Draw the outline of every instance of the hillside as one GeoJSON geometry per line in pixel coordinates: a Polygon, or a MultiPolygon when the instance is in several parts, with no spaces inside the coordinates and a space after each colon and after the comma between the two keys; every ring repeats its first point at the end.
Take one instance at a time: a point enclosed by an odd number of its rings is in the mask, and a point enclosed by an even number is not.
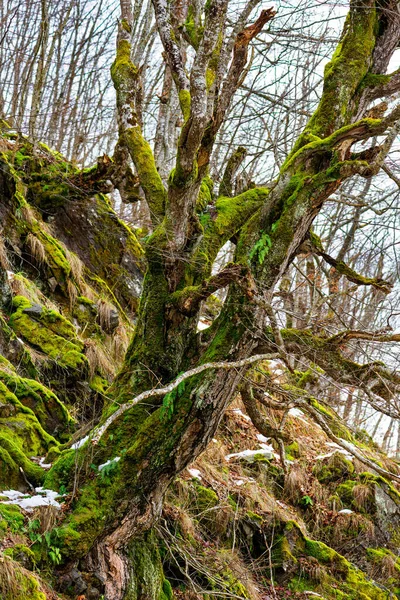
{"type": "MultiPolygon", "coordinates": [[[[10,132],[2,134],[0,152],[0,599],[5,600],[40,600],[62,598],[100,600],[104,595],[102,577],[90,569],[90,558],[75,558],[71,541],[74,530],[64,526],[74,510],[84,535],[98,525],[98,493],[108,494],[121,456],[113,456],[113,443],[124,452],[124,440],[107,439],[107,448],[80,443],[109,407],[113,383],[133,331],[145,266],[138,239],[144,232],[132,230],[117,217],[106,194],[112,167],[105,156],[94,168],[80,171],[44,145],[32,145],[29,140],[10,132]],[[96,492],[81,498],[81,478],[96,482],[96,492]]],[[[192,465],[182,470],[169,488],[161,516],[154,527],[134,539],[129,548],[132,577],[126,599],[143,600],[238,598],[265,600],[272,598],[306,598],[383,600],[400,596],[400,521],[399,464],[385,456],[364,431],[351,431],[330,407],[316,403],[312,408],[326,421],[341,443],[333,442],[309,414],[295,407],[287,413],[285,451],[254,428],[238,393],[221,420],[215,437],[192,465]],[[394,473],[394,480],[385,479],[380,472],[394,473]]],[[[266,362],[262,365],[274,383],[279,384],[279,363],[266,362]]],[[[278,423],[283,413],[268,408],[269,421],[278,423]]]]}

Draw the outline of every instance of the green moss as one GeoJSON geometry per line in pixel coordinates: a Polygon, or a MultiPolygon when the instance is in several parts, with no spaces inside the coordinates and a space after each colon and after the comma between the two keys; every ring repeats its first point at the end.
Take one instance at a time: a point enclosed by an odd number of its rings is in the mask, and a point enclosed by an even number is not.
{"type": "MultiPolygon", "coordinates": [[[[80,371],[87,369],[88,367],[87,359],[82,352],[83,344],[77,340],[72,342],[55,333],[46,326],[31,318],[24,312],[26,308],[31,308],[31,303],[27,299],[21,296],[14,297],[13,303],[15,310],[10,318],[10,325],[16,333],[24,338],[33,346],[38,348],[61,366],[80,371]]],[[[67,328],[63,327],[62,331],[64,334],[67,328]]],[[[54,328],[57,324],[53,323],[54,328]]]]}
{"type": "Polygon", "coordinates": [[[44,480],[45,473],[43,469],[29,460],[18,444],[4,430],[0,429],[0,451],[2,455],[2,460],[0,463],[0,485],[3,489],[11,487],[16,484],[15,487],[19,487],[20,483],[24,484],[25,482],[21,477],[20,468],[22,468],[29,481],[34,485],[40,485],[44,480]]]}
{"type": "Polygon", "coordinates": [[[191,105],[191,98],[190,93],[187,89],[183,89],[179,91],[179,101],[183,116],[185,121],[189,120],[190,115],[191,105]]]}
{"type": "Polygon", "coordinates": [[[18,543],[4,551],[4,554],[10,557],[18,562],[23,564],[23,566],[29,566],[29,568],[34,568],[36,561],[34,552],[27,546],[23,544],[18,543]]]}
{"type": "Polygon", "coordinates": [[[68,411],[64,405],[53,392],[40,383],[34,380],[22,378],[15,375],[11,375],[1,370],[0,364],[0,381],[7,386],[23,405],[30,408],[36,416],[43,428],[57,435],[68,430],[73,424],[73,420],[68,411]]]}
{"type": "Polygon", "coordinates": [[[18,563],[3,554],[0,558],[0,596],[2,600],[46,600],[46,595],[41,591],[37,580],[34,575],[29,573],[27,570],[22,568],[18,563]]]}
{"type": "Polygon", "coordinates": [[[386,84],[390,82],[392,75],[378,74],[368,72],[365,76],[361,82],[360,86],[360,90],[370,87],[379,87],[386,84]]]}
{"type": "Polygon", "coordinates": [[[69,277],[71,273],[71,266],[67,258],[66,253],[62,245],[58,241],[58,240],[49,234],[36,222],[30,226],[32,231],[40,241],[44,247],[46,254],[46,260],[52,272],[58,283],[63,284],[69,277]]]}
{"type": "Polygon", "coordinates": [[[286,447],[286,455],[289,460],[293,460],[295,458],[299,458],[300,456],[300,452],[299,445],[297,441],[295,441],[286,447]]]}
{"type": "Polygon", "coordinates": [[[0,516],[13,534],[22,530],[24,523],[24,517],[19,506],[14,505],[10,504],[0,504],[0,516]]]}
{"type": "Polygon", "coordinates": [[[313,469],[313,473],[321,483],[328,483],[334,481],[342,480],[354,474],[354,467],[353,463],[344,457],[342,453],[336,451],[333,455],[325,459],[319,459],[316,463],[313,469]]]}

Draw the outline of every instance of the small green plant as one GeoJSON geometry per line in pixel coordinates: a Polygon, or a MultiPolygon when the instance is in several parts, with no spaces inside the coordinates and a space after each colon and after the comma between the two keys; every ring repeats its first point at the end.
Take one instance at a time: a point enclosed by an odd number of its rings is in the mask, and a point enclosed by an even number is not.
{"type": "Polygon", "coordinates": [[[115,475],[118,468],[118,461],[114,460],[107,464],[101,468],[100,473],[100,478],[102,481],[109,482],[115,475]]]}
{"type": "Polygon", "coordinates": [[[34,519],[28,523],[26,530],[27,535],[34,544],[43,545],[45,546],[45,550],[52,564],[57,565],[61,563],[62,559],[60,550],[56,543],[56,539],[58,538],[59,532],[57,527],[43,533],[40,532],[41,525],[39,519],[34,519]]]}
{"type": "Polygon", "coordinates": [[[313,506],[314,502],[312,498],[310,496],[306,495],[305,495],[300,499],[299,504],[305,508],[313,506]]]}
{"type": "Polygon", "coordinates": [[[164,397],[163,402],[160,413],[160,417],[163,421],[163,419],[167,419],[167,420],[171,419],[174,411],[175,400],[184,392],[186,381],[184,380],[174,389],[168,393],[164,397]]]}
{"type": "Polygon", "coordinates": [[[272,246],[272,241],[267,232],[263,232],[259,240],[255,243],[250,252],[249,256],[250,260],[257,259],[260,265],[263,263],[265,258],[269,251],[272,246]]]}

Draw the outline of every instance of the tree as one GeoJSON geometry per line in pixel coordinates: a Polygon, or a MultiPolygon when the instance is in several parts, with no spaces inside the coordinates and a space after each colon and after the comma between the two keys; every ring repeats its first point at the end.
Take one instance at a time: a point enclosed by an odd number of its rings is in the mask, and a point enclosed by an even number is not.
{"type": "MultiPolygon", "coordinates": [[[[368,181],[379,173],[400,129],[400,106],[375,101],[393,96],[400,87],[399,71],[387,75],[388,64],[400,41],[400,11],[396,0],[351,2],[340,41],[325,70],[323,88],[318,104],[273,181],[261,187],[248,182],[235,194],[235,176],[246,152],[240,147],[227,159],[218,194],[210,177],[212,153],[233,99],[245,76],[250,44],[276,15],[272,8],[264,9],[252,23],[247,25],[254,3],[247,4],[226,36],[227,0],[213,0],[204,4],[152,2],[165,60],[164,89],[166,98],[176,93],[181,121],[173,167],[166,177],[155,160],[171,160],[171,149],[162,152],[159,145],[168,137],[162,99],[154,152],[142,132],[142,69],[132,61],[132,36],[137,22],[130,1],[122,0],[116,54],[111,70],[117,101],[118,140],[112,161],[90,172],[91,182],[111,180],[123,198],[144,198],[151,218],[151,231],[143,243],[146,267],[135,329],[122,366],[112,384],[103,415],[77,454],[84,463],[91,443],[96,449],[95,464],[118,458],[111,481],[80,477],[79,496],[60,528],[63,561],[85,561],[87,571],[101,573],[107,600],[126,598],[136,569],[128,557],[133,543],[151,529],[160,514],[164,493],[174,477],[208,446],[227,406],[241,387],[243,401],[256,426],[283,445],[284,420],[279,428],[265,422],[261,404],[287,409],[298,405],[311,414],[336,443],[347,445],[330,427],[329,420],[315,409],[316,368],[332,381],[362,391],[375,401],[389,405],[400,384],[399,375],[377,361],[358,364],[345,351],[351,340],[399,342],[399,334],[367,332],[348,327],[328,337],[303,328],[280,327],[274,291],[300,255],[318,256],[329,265],[331,292],[336,292],[338,278],[385,293],[392,287],[380,277],[364,277],[344,262],[340,252],[336,260],[327,253],[311,226],[328,200],[343,184],[357,176],[368,181]],[[207,330],[197,331],[202,304],[221,288],[228,291],[219,314],[207,330]],[[286,366],[287,383],[277,385],[265,371],[258,380],[251,368],[274,357],[286,366]],[[213,274],[212,267],[227,241],[235,245],[232,261],[213,274]]],[[[59,458],[49,476],[54,483],[66,471],[71,482],[74,476],[75,451],[59,458]]],[[[374,464],[379,473],[399,481],[399,477],[374,464]]],[[[367,464],[369,459],[349,445],[345,446],[367,464]]]]}

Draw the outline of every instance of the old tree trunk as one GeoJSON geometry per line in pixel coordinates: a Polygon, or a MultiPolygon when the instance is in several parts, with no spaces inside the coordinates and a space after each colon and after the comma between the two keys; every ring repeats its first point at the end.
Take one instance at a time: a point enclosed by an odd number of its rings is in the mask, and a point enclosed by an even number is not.
{"type": "MultiPolygon", "coordinates": [[[[214,143],[246,65],[248,45],[274,16],[273,9],[264,10],[252,25],[238,24],[235,40],[223,39],[227,0],[211,0],[203,10],[203,25],[196,17],[184,41],[194,54],[189,73],[183,50],[182,26],[172,26],[166,3],[153,0],[159,35],[179,99],[183,122],[179,138],[175,165],[165,185],[159,174],[151,147],[142,135],[140,109],[141,69],[130,60],[132,17],[130,2],[122,2],[116,54],[111,73],[116,92],[119,138],[114,160],[93,172],[93,182],[111,179],[123,196],[140,186],[151,214],[152,231],[143,244],[145,273],[135,329],[120,370],[109,391],[100,422],[80,448],[64,453],[47,475],[47,485],[74,489],[74,498],[58,531],[63,574],[74,567],[95,577],[107,600],[163,597],[162,576],[153,590],[146,580],[144,563],[157,563],[150,530],[160,515],[165,491],[176,475],[206,448],[245,375],[257,359],[280,357],[291,371],[291,356],[306,356],[333,378],[356,387],[360,379],[380,397],[387,399],[400,382],[380,364],[359,365],[342,356],[340,342],[289,329],[278,331],[271,305],[273,289],[304,243],[323,255],[318,239],[309,231],[324,202],[346,180],[356,175],[369,178],[377,174],[396,134],[400,117],[399,106],[373,119],[368,112],[373,100],[393,94],[399,86],[398,73],[386,75],[389,61],[400,40],[400,17],[396,1],[352,0],[339,45],[325,69],[323,90],[318,106],[270,187],[252,187],[235,196],[232,192],[232,177],[242,149],[228,164],[219,194],[216,198],[208,172],[214,143]],[[196,331],[202,302],[221,287],[228,290],[220,314],[206,331],[196,331]],[[211,273],[218,251],[230,240],[235,246],[234,260],[216,275],[211,273]],[[87,463],[102,464],[117,457],[111,477],[91,477],[87,463]],[[193,368],[194,374],[182,377],[178,386],[173,381],[193,368]],[[136,177],[129,171],[128,156],[133,161],[136,177]],[[358,142],[364,142],[360,152],[352,147],[358,142]],[[368,141],[379,137],[379,142],[368,147],[368,141]]],[[[359,284],[385,285],[378,281],[368,281],[342,264],[342,274],[359,284]]],[[[292,392],[305,407],[309,400],[294,383],[292,392]]],[[[185,7],[179,21],[188,19],[185,7]]]]}

